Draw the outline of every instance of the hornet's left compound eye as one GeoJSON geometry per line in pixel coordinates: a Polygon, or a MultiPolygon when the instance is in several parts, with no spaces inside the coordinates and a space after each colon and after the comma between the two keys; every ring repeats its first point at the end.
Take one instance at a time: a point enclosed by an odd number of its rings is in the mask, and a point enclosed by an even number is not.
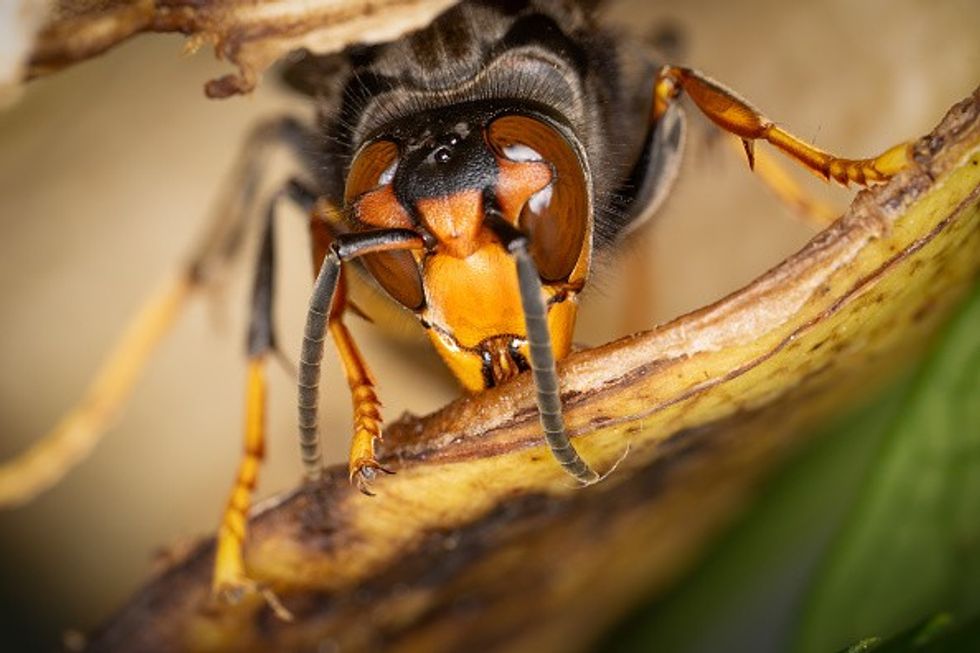
{"type": "MultiPolygon", "coordinates": [[[[548,184],[530,196],[521,210],[517,224],[530,238],[531,254],[544,281],[562,281],[568,278],[580,259],[588,232],[590,209],[586,176],[579,156],[565,136],[541,120],[523,115],[505,115],[492,122],[488,128],[487,137],[497,156],[506,161],[518,164],[540,162],[548,164],[553,174],[548,184]]],[[[521,165],[511,166],[515,175],[521,176],[521,165]]]]}
{"type": "MultiPolygon", "coordinates": [[[[390,141],[381,140],[369,144],[358,153],[351,167],[346,181],[345,202],[349,207],[355,206],[356,222],[359,229],[402,227],[410,227],[406,214],[399,204],[390,185],[398,165],[399,150],[397,145],[390,141]]],[[[364,255],[361,260],[369,272],[392,298],[412,310],[419,310],[425,303],[424,292],[418,262],[409,251],[393,251],[364,255]]]]}

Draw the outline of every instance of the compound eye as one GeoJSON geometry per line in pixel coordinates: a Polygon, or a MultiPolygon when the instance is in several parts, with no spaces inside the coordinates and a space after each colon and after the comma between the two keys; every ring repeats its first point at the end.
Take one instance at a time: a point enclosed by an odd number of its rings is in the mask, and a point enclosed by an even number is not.
{"type": "Polygon", "coordinates": [[[392,251],[394,252],[378,253],[365,255],[361,259],[366,268],[370,273],[391,297],[409,309],[416,311],[421,310],[425,303],[425,297],[419,265],[411,253],[404,251],[392,251]]]}
{"type": "Polygon", "coordinates": [[[394,176],[398,162],[398,147],[394,142],[382,140],[373,142],[362,149],[356,157],[347,177],[345,192],[345,203],[349,204],[353,200],[365,193],[390,183],[394,176]]]}
{"type": "MultiPolygon", "coordinates": [[[[359,152],[348,174],[345,191],[345,203],[349,206],[353,203],[358,203],[361,210],[377,213],[370,222],[359,223],[357,228],[363,229],[402,225],[388,223],[382,216],[403,215],[393,193],[376,193],[359,202],[363,196],[391,183],[398,165],[398,147],[394,142],[381,140],[371,143],[359,152]]],[[[365,255],[361,260],[368,271],[391,297],[409,309],[420,310],[425,302],[419,265],[412,254],[405,250],[365,255]]]]}
{"type": "Polygon", "coordinates": [[[492,122],[487,131],[488,140],[498,156],[514,163],[544,162],[552,166],[553,176],[549,184],[531,195],[521,210],[517,226],[529,236],[531,243],[531,253],[543,280],[553,282],[566,280],[570,276],[581,256],[587,235],[590,215],[587,182],[582,163],[576,151],[564,135],[541,120],[521,115],[506,115],[492,122]]]}

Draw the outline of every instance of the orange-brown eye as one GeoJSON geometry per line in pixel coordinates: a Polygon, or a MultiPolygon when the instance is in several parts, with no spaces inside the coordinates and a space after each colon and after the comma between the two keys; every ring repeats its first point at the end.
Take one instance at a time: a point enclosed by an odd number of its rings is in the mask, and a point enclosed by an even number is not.
{"type": "Polygon", "coordinates": [[[394,142],[381,140],[371,143],[359,152],[351,168],[346,181],[345,196],[345,203],[349,203],[361,195],[378,187],[390,182],[394,175],[398,159],[398,147],[394,142]]]}
{"type": "Polygon", "coordinates": [[[362,260],[366,268],[391,297],[409,309],[418,310],[422,308],[425,302],[421,276],[418,264],[412,254],[406,251],[395,251],[391,252],[365,255],[362,260]]]}
{"type": "MultiPolygon", "coordinates": [[[[345,191],[345,201],[349,207],[354,204],[355,224],[358,229],[396,227],[410,228],[411,222],[389,186],[394,176],[398,162],[398,146],[390,141],[377,141],[363,148],[357,156],[348,174],[345,191]]],[[[368,271],[391,297],[411,310],[419,310],[424,304],[424,294],[419,266],[412,254],[405,250],[365,255],[361,260],[368,271]]]]}
{"type": "Polygon", "coordinates": [[[589,207],[587,182],[580,157],[566,138],[555,129],[540,120],[526,116],[510,115],[496,119],[488,128],[488,139],[500,157],[517,163],[543,161],[551,165],[554,173],[551,183],[534,193],[523,206],[517,224],[530,238],[532,256],[543,279],[547,281],[560,281],[568,278],[581,256],[588,230],[589,207]]]}

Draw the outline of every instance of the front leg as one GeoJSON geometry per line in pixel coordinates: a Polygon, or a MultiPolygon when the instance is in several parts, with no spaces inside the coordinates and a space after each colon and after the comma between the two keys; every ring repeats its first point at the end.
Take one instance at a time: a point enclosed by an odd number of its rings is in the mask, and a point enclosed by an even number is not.
{"type": "MultiPolygon", "coordinates": [[[[354,433],[351,445],[349,461],[350,480],[365,494],[372,495],[367,484],[376,476],[378,471],[392,473],[377,462],[374,456],[374,443],[381,438],[381,405],[376,393],[374,379],[350,332],[343,321],[344,305],[335,303],[335,310],[331,315],[328,328],[344,368],[352,399],[354,433]]],[[[343,300],[343,292],[338,298],[343,300]]]]}
{"type": "Polygon", "coordinates": [[[325,250],[310,301],[300,359],[298,404],[300,448],[308,479],[315,482],[323,474],[318,422],[319,414],[319,381],[325,335],[329,329],[342,360],[352,395],[355,431],[351,452],[350,465],[351,479],[364,492],[369,494],[366,484],[378,471],[386,471],[374,460],[373,443],[381,435],[380,405],[374,391],[374,383],[363,359],[341,319],[347,303],[341,277],[342,262],[370,253],[422,248],[422,238],[414,231],[403,229],[382,229],[375,231],[343,234],[336,237],[325,250]]]}
{"type": "MultiPolygon", "coordinates": [[[[364,317],[363,312],[348,300],[347,274],[340,273],[337,282],[337,287],[330,308],[327,327],[342,364],[351,394],[353,413],[353,435],[349,458],[350,480],[363,494],[372,495],[367,485],[380,471],[390,473],[376,462],[374,455],[374,442],[381,438],[381,404],[376,394],[374,378],[343,319],[349,309],[364,317]]],[[[333,243],[340,233],[331,225],[339,219],[340,212],[333,203],[323,201],[311,212],[310,231],[314,266],[323,266],[333,243]]]]}

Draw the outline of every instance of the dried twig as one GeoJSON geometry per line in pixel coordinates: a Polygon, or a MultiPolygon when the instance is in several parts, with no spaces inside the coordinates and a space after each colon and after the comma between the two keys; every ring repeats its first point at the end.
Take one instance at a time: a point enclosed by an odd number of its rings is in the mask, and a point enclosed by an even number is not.
{"type": "Polygon", "coordinates": [[[179,32],[189,36],[188,48],[195,49],[204,44],[212,44],[218,56],[236,64],[238,71],[207,83],[207,95],[216,98],[252,91],[263,71],[289,52],[303,48],[323,53],[339,50],[350,43],[370,43],[393,39],[406,32],[425,25],[438,13],[453,4],[455,0],[257,0],[247,2],[236,0],[60,0],[55,3],[51,18],[38,35],[24,73],[27,79],[48,74],[102,53],[136,34],[144,32],[179,32]]]}

